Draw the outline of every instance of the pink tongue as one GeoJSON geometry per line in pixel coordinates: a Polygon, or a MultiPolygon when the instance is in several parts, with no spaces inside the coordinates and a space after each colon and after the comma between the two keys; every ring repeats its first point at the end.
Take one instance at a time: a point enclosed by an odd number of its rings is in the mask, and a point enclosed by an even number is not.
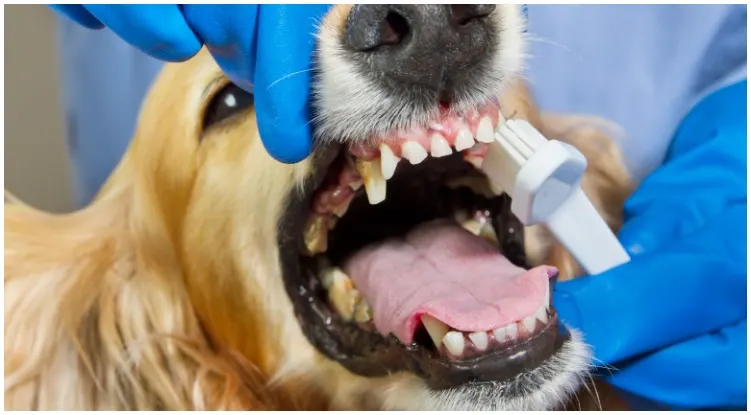
{"type": "Polygon", "coordinates": [[[492,330],[534,314],[543,303],[548,290],[549,278],[555,271],[553,267],[541,266],[528,271],[514,265],[498,252],[497,248],[482,238],[474,235],[452,222],[436,221],[419,226],[402,239],[394,239],[368,246],[357,253],[345,263],[344,269],[373,307],[375,327],[383,334],[393,333],[403,344],[410,344],[422,314],[428,314],[458,330],[471,332],[492,330]]]}

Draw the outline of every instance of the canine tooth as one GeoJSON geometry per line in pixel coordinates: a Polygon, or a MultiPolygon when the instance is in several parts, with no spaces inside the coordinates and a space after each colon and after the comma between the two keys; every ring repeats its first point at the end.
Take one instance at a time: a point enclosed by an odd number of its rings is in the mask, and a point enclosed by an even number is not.
{"type": "Polygon", "coordinates": [[[482,118],[478,125],[477,130],[476,139],[481,142],[486,143],[491,143],[494,139],[494,133],[492,123],[488,116],[482,118]]]}
{"type": "Polygon", "coordinates": [[[488,337],[486,332],[476,332],[468,335],[468,336],[478,350],[483,351],[487,349],[488,343],[488,337]]]}
{"type": "Polygon", "coordinates": [[[439,134],[433,134],[431,138],[431,156],[438,158],[450,155],[452,152],[451,148],[446,140],[439,134]]]}
{"type": "Polygon", "coordinates": [[[386,197],[386,181],[381,171],[381,165],[379,160],[366,161],[359,159],[356,162],[356,168],[363,179],[363,181],[368,199],[371,205],[375,205],[382,202],[386,197]]]}
{"type": "Polygon", "coordinates": [[[548,319],[547,315],[546,306],[542,305],[538,310],[535,315],[536,320],[538,320],[544,324],[548,324],[548,319]]]}
{"type": "Polygon", "coordinates": [[[383,143],[380,145],[381,161],[381,169],[383,176],[386,180],[390,179],[394,175],[397,165],[400,160],[400,158],[394,155],[394,154],[390,147],[387,144],[383,143]]]}
{"type": "Polygon", "coordinates": [[[463,352],[464,348],[464,337],[462,333],[454,331],[451,331],[445,335],[443,339],[443,343],[451,354],[455,356],[461,356],[463,352]]]}
{"type": "Polygon", "coordinates": [[[535,315],[533,315],[527,317],[523,319],[522,324],[526,329],[530,333],[534,331],[536,326],[537,319],[536,319],[535,315]]]}
{"type": "Polygon", "coordinates": [[[327,247],[327,238],[328,224],[327,217],[322,215],[315,215],[310,218],[307,224],[303,235],[305,246],[311,254],[318,254],[326,251],[327,247]]]}
{"type": "Polygon", "coordinates": [[[474,139],[469,129],[462,127],[458,133],[455,140],[455,147],[456,151],[462,151],[471,148],[475,143],[474,139]]]}
{"type": "Polygon", "coordinates": [[[418,164],[424,160],[428,155],[425,149],[419,144],[413,141],[407,141],[403,143],[401,148],[402,152],[402,156],[408,160],[412,165],[418,164]]]}
{"type": "Polygon", "coordinates": [[[421,317],[422,322],[426,330],[430,336],[436,346],[436,347],[440,348],[441,342],[444,337],[449,331],[448,326],[444,323],[438,320],[427,314],[423,314],[421,317]]]}
{"type": "Polygon", "coordinates": [[[368,302],[365,298],[362,298],[355,308],[354,315],[354,320],[359,323],[366,323],[372,320],[373,318],[372,308],[370,306],[368,302]]]}

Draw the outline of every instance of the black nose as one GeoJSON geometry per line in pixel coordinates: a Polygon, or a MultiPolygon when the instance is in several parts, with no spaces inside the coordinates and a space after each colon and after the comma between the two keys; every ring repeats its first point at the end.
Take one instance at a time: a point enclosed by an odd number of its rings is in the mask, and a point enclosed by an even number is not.
{"type": "Polygon", "coordinates": [[[406,82],[442,89],[457,71],[469,70],[486,55],[491,41],[489,32],[492,28],[487,18],[495,9],[495,5],[354,5],[347,22],[345,43],[353,50],[367,54],[366,60],[371,68],[392,78],[406,82]]]}

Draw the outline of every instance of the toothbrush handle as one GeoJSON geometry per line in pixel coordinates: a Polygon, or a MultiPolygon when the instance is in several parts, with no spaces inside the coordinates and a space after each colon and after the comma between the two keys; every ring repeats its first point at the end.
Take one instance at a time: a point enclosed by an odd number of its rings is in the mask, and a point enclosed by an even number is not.
{"type": "Polygon", "coordinates": [[[548,219],[545,224],[554,235],[567,249],[587,273],[591,275],[600,273],[629,261],[630,257],[580,187],[576,186],[568,197],[548,219]]]}

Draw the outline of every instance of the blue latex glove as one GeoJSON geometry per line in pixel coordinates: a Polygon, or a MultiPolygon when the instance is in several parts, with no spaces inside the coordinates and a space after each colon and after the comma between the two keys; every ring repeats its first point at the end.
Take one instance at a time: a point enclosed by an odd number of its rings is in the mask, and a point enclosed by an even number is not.
{"type": "Polygon", "coordinates": [[[286,163],[298,162],[310,154],[312,143],[309,121],[310,68],[315,39],[315,28],[331,5],[91,5],[54,5],[50,7],[92,30],[107,27],[128,43],[158,59],[166,61],[182,61],[194,56],[204,44],[231,81],[254,94],[259,131],[264,145],[273,158],[286,163]]]}
{"type": "Polygon", "coordinates": [[[746,80],[715,92],[698,104],[683,121],[674,138],[663,166],[646,178],[625,206],[626,220],[618,238],[632,255],[631,262],[601,274],[558,284],[553,294],[554,304],[562,320],[568,325],[580,329],[594,349],[597,364],[608,364],[617,368],[607,380],[620,389],[667,407],[677,409],[746,408],[747,318],[746,218],[747,212],[746,168],[747,116],[746,80]]]}

